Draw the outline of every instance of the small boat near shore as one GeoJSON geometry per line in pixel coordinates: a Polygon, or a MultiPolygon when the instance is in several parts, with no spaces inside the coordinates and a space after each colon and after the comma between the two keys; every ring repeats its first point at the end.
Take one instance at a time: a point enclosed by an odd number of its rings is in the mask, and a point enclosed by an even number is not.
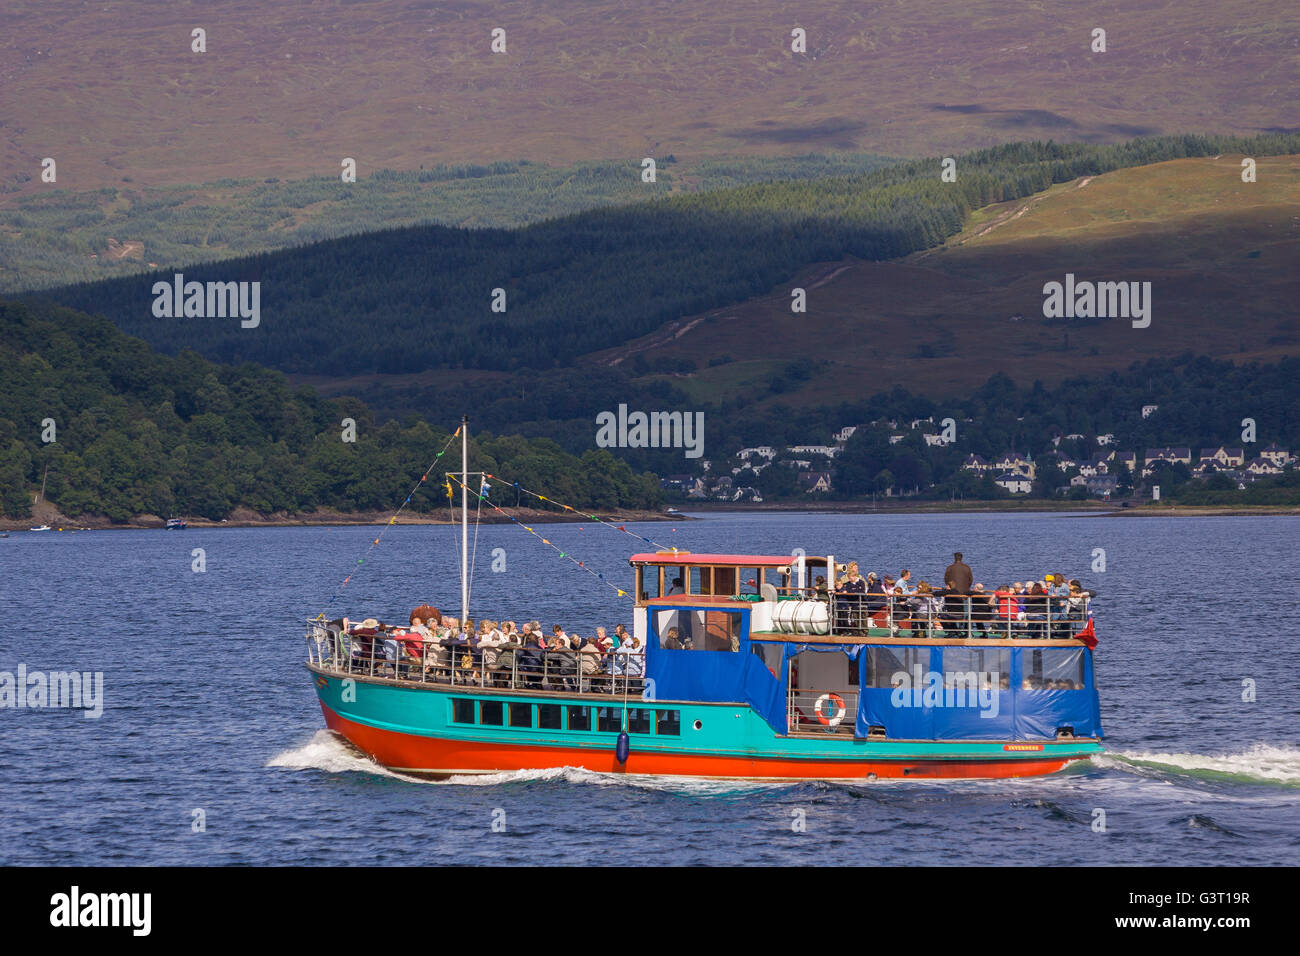
{"type": "Polygon", "coordinates": [[[43,525],[36,527],[30,527],[28,531],[35,532],[47,532],[53,530],[49,525],[43,525]]]}
{"type": "MultiPolygon", "coordinates": [[[[1095,640],[1090,606],[1044,598],[1027,612],[953,593],[922,611],[896,596],[835,593],[817,581],[836,581],[842,568],[833,555],[700,553],[663,549],[630,555],[631,580],[617,591],[631,598],[629,633],[615,650],[538,645],[535,638],[483,645],[473,633],[319,616],[309,622],[307,661],[326,725],[388,770],[429,778],[570,766],[605,773],[779,780],[990,777],[1021,777],[1051,773],[1104,751],[1093,660],[1095,640]]],[[[469,618],[468,498],[494,477],[463,470],[447,476],[462,488],[461,623],[469,618]]],[[[436,608],[421,607],[410,616],[435,621],[436,608]]],[[[462,422],[462,466],[467,450],[462,422]]]]}
{"type": "Polygon", "coordinates": [[[183,530],[187,528],[187,524],[184,519],[176,517],[166,519],[165,530],[183,530]]]}

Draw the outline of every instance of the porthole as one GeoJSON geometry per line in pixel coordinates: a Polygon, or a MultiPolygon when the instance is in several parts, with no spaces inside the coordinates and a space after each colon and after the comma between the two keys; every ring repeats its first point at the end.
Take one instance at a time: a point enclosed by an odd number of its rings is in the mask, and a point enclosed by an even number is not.
{"type": "Polygon", "coordinates": [[[693,728],[697,731],[702,730],[702,721],[698,719],[693,722],[693,728]]]}

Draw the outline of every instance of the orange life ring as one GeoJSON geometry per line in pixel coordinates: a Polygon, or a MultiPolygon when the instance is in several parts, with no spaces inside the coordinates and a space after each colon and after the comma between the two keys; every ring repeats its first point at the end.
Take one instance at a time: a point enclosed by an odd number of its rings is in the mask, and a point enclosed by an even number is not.
{"type": "Polygon", "coordinates": [[[837,694],[832,693],[821,695],[815,702],[814,711],[816,718],[822,724],[834,728],[840,724],[847,712],[844,700],[837,694]],[[837,713],[832,717],[827,717],[823,711],[823,705],[828,702],[834,702],[837,708],[837,713]]]}

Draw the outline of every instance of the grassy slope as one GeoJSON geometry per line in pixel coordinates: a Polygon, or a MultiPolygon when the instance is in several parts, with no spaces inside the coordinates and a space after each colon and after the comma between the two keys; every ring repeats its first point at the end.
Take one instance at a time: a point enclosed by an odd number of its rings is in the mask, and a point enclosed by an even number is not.
{"type": "Polygon", "coordinates": [[[135,187],[129,184],[84,191],[65,189],[11,195],[0,203],[0,293],[91,281],[146,271],[155,265],[174,268],[376,230],[431,222],[464,228],[513,227],[602,206],[624,204],[679,192],[697,192],[755,182],[868,172],[891,163],[889,159],[859,152],[831,156],[765,157],[664,164],[653,184],[642,182],[640,165],[626,160],[558,166],[524,162],[447,167],[410,174],[360,169],[358,182],[344,185],[336,176],[293,181],[229,180],[195,186],[135,187]]]}
{"type": "Polygon", "coordinates": [[[709,357],[727,355],[736,361],[672,381],[704,399],[765,389],[773,374],[788,363],[831,362],[801,390],[766,400],[818,405],[899,385],[928,394],[952,394],[973,388],[1001,369],[1016,379],[1054,382],[1074,374],[1126,367],[1133,361],[1191,351],[1242,360],[1271,360],[1300,351],[1300,321],[1295,318],[1295,263],[1300,260],[1300,156],[1261,158],[1255,185],[1240,182],[1240,156],[1188,159],[1117,171],[1087,181],[1059,185],[1034,198],[981,211],[966,231],[941,248],[894,261],[870,263],[849,260],[812,267],[790,285],[809,289],[809,313],[792,315],[787,287],[738,306],[684,319],[627,346],[588,357],[599,365],[633,355],[709,357]],[[1139,331],[1124,321],[1045,320],[1042,316],[1043,282],[1062,279],[1067,271],[1080,279],[1153,281],[1152,326],[1139,331]]]}
{"type": "Polygon", "coordinates": [[[774,0],[664,6],[620,0],[490,0],[269,3],[262,1],[86,4],[80,0],[9,0],[0,45],[0,187],[47,190],[36,178],[42,156],[58,159],[60,187],[81,190],[132,182],[141,187],[242,178],[334,176],[344,155],[371,169],[524,158],[557,164],[675,153],[680,158],[857,149],[891,155],[944,155],[1014,139],[1121,140],[1137,135],[1197,131],[1248,134],[1275,127],[1300,127],[1300,106],[1295,97],[1300,9],[1292,0],[1258,0],[1245,6],[1213,0],[1101,0],[1091,3],[1051,0],[1008,7],[1004,0],[893,0],[867,5],[851,0],[814,0],[795,9],[774,0]],[[808,54],[790,53],[790,30],[797,23],[809,32],[808,54]],[[488,53],[489,30],[507,29],[508,54],[488,53]],[[1089,52],[1090,33],[1098,25],[1108,30],[1108,53],[1089,52]],[[208,53],[190,52],[190,30],[207,29],[208,53]]]}

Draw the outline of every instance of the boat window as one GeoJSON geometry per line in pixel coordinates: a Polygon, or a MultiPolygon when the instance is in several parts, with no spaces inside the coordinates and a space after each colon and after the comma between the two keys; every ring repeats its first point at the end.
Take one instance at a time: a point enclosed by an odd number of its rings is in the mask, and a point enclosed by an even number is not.
{"type": "Polygon", "coordinates": [[[641,583],[643,600],[661,597],[660,581],[663,570],[661,566],[649,566],[642,569],[641,583]]]}
{"type": "Polygon", "coordinates": [[[1022,667],[1022,690],[1080,690],[1085,688],[1083,648],[1053,648],[1035,649],[1023,648],[1021,661],[1022,667]]]}
{"type": "Polygon", "coordinates": [[[689,584],[688,593],[697,595],[711,593],[710,591],[705,589],[709,586],[709,577],[711,568],[706,567],[694,566],[689,568],[689,584]]]}
{"type": "Polygon", "coordinates": [[[509,725],[513,727],[532,727],[533,723],[532,718],[532,704],[511,702],[509,706],[509,725]]]}
{"type": "Polygon", "coordinates": [[[681,731],[681,719],[679,710],[660,710],[656,712],[657,720],[656,732],[661,735],[668,735],[679,736],[681,731]]]}
{"type": "Polygon", "coordinates": [[[452,698],[452,719],[453,723],[470,724],[475,723],[475,701],[471,699],[459,698],[452,698]]]}
{"type": "Polygon", "coordinates": [[[622,732],[622,715],[621,708],[601,707],[597,709],[597,730],[604,732],[622,732]]]}
{"type": "Polygon", "coordinates": [[[655,629],[659,637],[659,647],[666,649],[721,651],[738,651],[742,624],[741,611],[700,609],[687,611],[671,610],[656,611],[655,629]],[[674,638],[680,647],[670,646],[674,638]],[[676,634],[669,634],[675,628],[676,634]]]}
{"type": "Polygon", "coordinates": [[[499,701],[482,701],[480,705],[480,724],[484,725],[499,726],[503,725],[503,704],[499,701]]]}
{"type": "Polygon", "coordinates": [[[562,729],[562,713],[561,706],[557,704],[538,704],[538,727],[542,729],[562,729]]]}
{"type": "Polygon", "coordinates": [[[629,708],[627,712],[627,729],[629,733],[651,734],[651,711],[647,709],[629,708]]]}
{"type": "Polygon", "coordinates": [[[895,686],[894,675],[900,672],[913,675],[918,666],[924,674],[930,669],[930,646],[896,646],[894,647],[867,647],[867,686],[873,688],[891,688],[895,686]]]}
{"type": "Polygon", "coordinates": [[[568,729],[572,731],[587,731],[591,730],[591,721],[590,708],[586,706],[567,706],[567,715],[568,729]]]}
{"type": "Polygon", "coordinates": [[[957,647],[945,647],[942,652],[942,668],[945,687],[955,686],[959,682],[966,686],[988,690],[995,682],[998,689],[1005,690],[1010,689],[1011,649],[1004,647],[983,647],[961,646],[957,647]]]}

